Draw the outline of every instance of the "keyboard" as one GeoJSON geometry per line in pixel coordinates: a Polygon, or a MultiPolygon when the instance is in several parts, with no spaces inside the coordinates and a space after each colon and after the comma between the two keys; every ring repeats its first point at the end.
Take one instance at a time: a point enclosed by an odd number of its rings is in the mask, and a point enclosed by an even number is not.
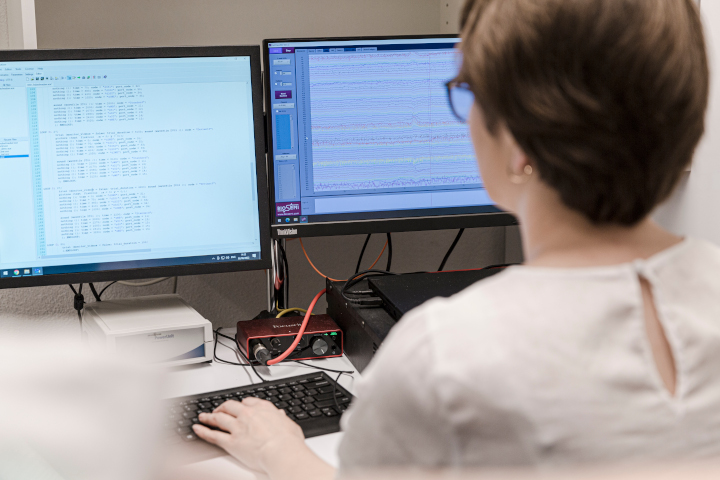
{"type": "Polygon", "coordinates": [[[198,415],[204,412],[209,413],[226,401],[231,400],[241,401],[243,398],[254,397],[270,401],[278,408],[284,410],[289,418],[293,420],[301,427],[306,438],[340,431],[339,421],[342,414],[348,407],[353,397],[350,393],[329,377],[326,373],[322,372],[264,382],[247,386],[184,397],[169,399],[168,415],[164,425],[168,443],[194,442],[203,443],[192,431],[191,426],[199,422],[198,415]]]}

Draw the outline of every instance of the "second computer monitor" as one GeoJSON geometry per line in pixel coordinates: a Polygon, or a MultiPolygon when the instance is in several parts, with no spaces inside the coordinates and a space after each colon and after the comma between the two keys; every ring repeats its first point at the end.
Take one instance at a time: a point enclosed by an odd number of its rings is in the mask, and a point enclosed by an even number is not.
{"type": "Polygon", "coordinates": [[[265,40],[264,46],[266,110],[268,115],[272,229],[275,238],[504,225],[515,224],[514,217],[497,209],[486,192],[479,174],[467,126],[456,119],[449,108],[445,84],[457,74],[459,56],[456,36],[293,39],[265,40]]]}

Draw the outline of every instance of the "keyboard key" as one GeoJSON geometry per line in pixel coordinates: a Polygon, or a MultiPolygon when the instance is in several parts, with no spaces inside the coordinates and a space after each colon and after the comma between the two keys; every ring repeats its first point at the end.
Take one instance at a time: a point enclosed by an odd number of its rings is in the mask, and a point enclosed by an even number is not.
{"type": "Polygon", "coordinates": [[[324,388],[319,388],[318,390],[321,394],[324,393],[332,393],[334,389],[332,388],[334,387],[322,387],[324,388]]]}
{"type": "Polygon", "coordinates": [[[305,404],[301,405],[301,407],[303,410],[308,411],[312,410],[316,408],[313,404],[305,404]]]}
{"type": "Polygon", "coordinates": [[[335,405],[335,401],[331,399],[332,400],[328,400],[315,402],[315,405],[319,408],[321,408],[333,406],[335,405]]]}
{"type": "Polygon", "coordinates": [[[293,397],[297,399],[303,398],[306,395],[302,392],[296,392],[292,394],[293,397]]]}
{"type": "Polygon", "coordinates": [[[310,418],[308,414],[303,412],[301,413],[297,413],[294,417],[298,420],[306,420],[310,418]]]}
{"type": "MultiPolygon", "coordinates": [[[[330,393],[324,393],[315,396],[316,400],[320,401],[325,400],[332,399],[334,394],[330,393]]],[[[343,395],[342,392],[337,391],[334,395],[339,397],[343,395]]]]}
{"type": "Polygon", "coordinates": [[[325,416],[329,417],[336,416],[339,414],[333,409],[324,412],[325,416]]]}
{"type": "Polygon", "coordinates": [[[287,401],[292,400],[292,396],[285,394],[286,395],[281,395],[277,398],[282,401],[287,401]]]}
{"type": "Polygon", "coordinates": [[[300,406],[293,406],[289,408],[289,411],[294,414],[295,414],[299,413],[303,411],[300,406]]]}
{"type": "Polygon", "coordinates": [[[186,442],[197,440],[198,437],[194,434],[192,433],[190,433],[183,436],[183,440],[188,441],[186,442]]]}
{"type": "Polygon", "coordinates": [[[317,417],[323,415],[323,414],[319,409],[315,409],[308,412],[308,414],[312,417],[317,417]]]}
{"type": "Polygon", "coordinates": [[[305,387],[302,385],[295,385],[297,386],[293,386],[292,389],[295,392],[300,392],[305,390],[305,387]]]}
{"type": "Polygon", "coordinates": [[[313,397],[305,396],[302,400],[303,403],[308,404],[312,404],[316,399],[313,397]]]}
{"type": "Polygon", "coordinates": [[[310,388],[312,389],[308,389],[306,393],[308,395],[313,396],[318,394],[318,391],[316,389],[310,388]]]}
{"type": "Polygon", "coordinates": [[[186,427],[192,425],[192,420],[185,419],[185,420],[178,421],[177,423],[179,427],[186,427]]]}
{"type": "Polygon", "coordinates": [[[277,396],[278,394],[278,390],[271,388],[272,389],[268,389],[266,393],[269,396],[277,396]]]}
{"type": "Polygon", "coordinates": [[[197,415],[196,412],[184,412],[182,416],[186,419],[190,419],[196,416],[197,415]]]}
{"type": "Polygon", "coordinates": [[[290,405],[286,402],[282,401],[278,402],[276,402],[275,405],[278,409],[283,409],[288,407],[290,405]]]}
{"type": "Polygon", "coordinates": [[[191,431],[190,427],[180,427],[176,429],[176,432],[181,435],[184,435],[190,432],[192,432],[191,431]]]}
{"type": "Polygon", "coordinates": [[[290,400],[288,403],[293,406],[298,406],[302,404],[302,401],[298,399],[292,399],[294,400],[290,400]]]}
{"type": "Polygon", "coordinates": [[[212,408],[212,405],[210,403],[206,402],[200,402],[202,403],[198,403],[198,405],[200,408],[201,409],[208,409],[212,408]]]}
{"type": "Polygon", "coordinates": [[[282,394],[288,394],[292,393],[292,389],[287,387],[283,388],[280,388],[279,391],[282,394]]]}
{"type": "Polygon", "coordinates": [[[315,382],[314,387],[321,387],[329,385],[329,382],[325,380],[323,380],[315,382]]]}
{"type": "Polygon", "coordinates": [[[275,403],[279,401],[279,398],[276,396],[269,396],[265,399],[268,401],[272,403],[275,403]]]}

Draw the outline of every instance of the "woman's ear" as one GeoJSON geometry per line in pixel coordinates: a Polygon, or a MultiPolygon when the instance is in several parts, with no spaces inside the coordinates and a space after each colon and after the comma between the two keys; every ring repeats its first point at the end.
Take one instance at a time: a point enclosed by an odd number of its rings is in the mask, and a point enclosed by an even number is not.
{"type": "Polygon", "coordinates": [[[532,175],[534,168],[528,156],[517,143],[510,133],[508,131],[508,137],[507,141],[510,142],[509,149],[510,147],[509,163],[507,167],[508,175],[521,176],[519,177],[532,175]]]}

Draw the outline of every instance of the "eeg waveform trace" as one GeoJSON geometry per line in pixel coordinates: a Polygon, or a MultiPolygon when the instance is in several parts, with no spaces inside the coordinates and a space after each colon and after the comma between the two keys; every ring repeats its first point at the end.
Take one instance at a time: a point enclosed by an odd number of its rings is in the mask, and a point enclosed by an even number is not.
{"type": "Polygon", "coordinates": [[[395,51],[346,55],[318,54],[309,56],[313,167],[313,185],[315,193],[328,192],[378,190],[419,187],[438,188],[478,187],[481,183],[467,127],[455,119],[449,108],[444,83],[454,75],[456,70],[456,51],[395,51]]]}

